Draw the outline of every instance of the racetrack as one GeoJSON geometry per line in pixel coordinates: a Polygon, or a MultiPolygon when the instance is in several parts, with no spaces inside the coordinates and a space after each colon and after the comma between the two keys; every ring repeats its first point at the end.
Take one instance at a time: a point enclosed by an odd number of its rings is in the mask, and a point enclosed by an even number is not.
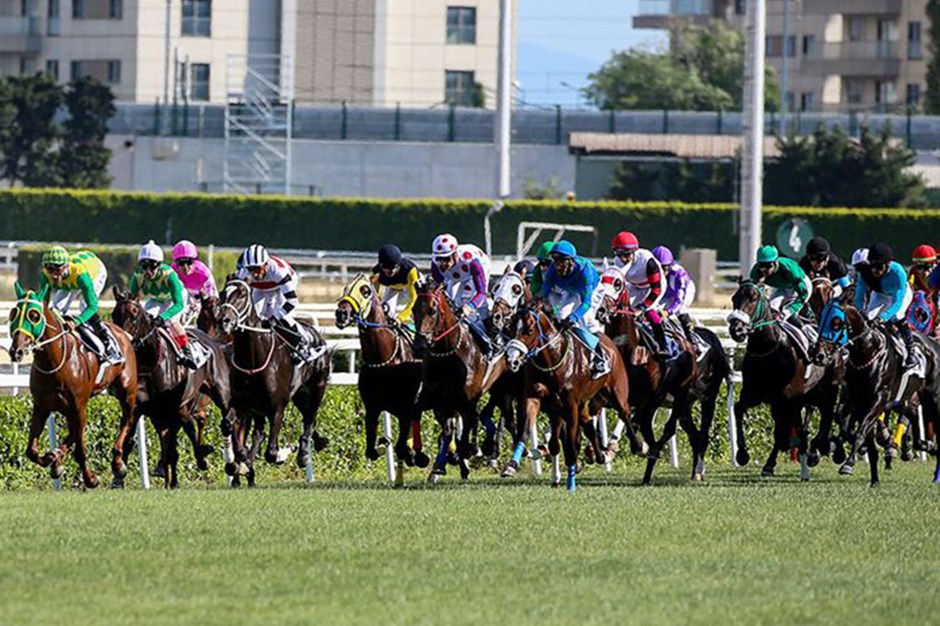
{"type": "Polygon", "coordinates": [[[0,492],[0,620],[5,624],[64,623],[179,623],[586,624],[650,623],[669,624],[935,623],[940,607],[940,546],[936,540],[940,513],[940,491],[931,483],[932,463],[896,463],[879,488],[869,489],[866,470],[844,478],[824,459],[810,483],[799,483],[795,469],[785,462],[777,478],[759,479],[754,468],[734,469],[713,465],[705,485],[690,484],[685,474],[663,467],[655,487],[640,488],[637,475],[590,473],[574,496],[522,478],[512,482],[476,475],[467,485],[451,481],[433,488],[417,482],[397,491],[376,481],[263,487],[253,490],[199,489],[80,493],[0,492]]]}

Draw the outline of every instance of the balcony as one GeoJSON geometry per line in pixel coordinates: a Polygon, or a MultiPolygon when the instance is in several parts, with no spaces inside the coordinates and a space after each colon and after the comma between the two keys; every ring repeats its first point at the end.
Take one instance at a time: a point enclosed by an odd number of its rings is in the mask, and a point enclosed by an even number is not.
{"type": "Polygon", "coordinates": [[[639,0],[638,13],[633,19],[633,28],[667,29],[671,20],[676,18],[689,20],[699,23],[706,23],[711,19],[717,17],[725,17],[725,11],[729,0],[639,0]]]}
{"type": "Polygon", "coordinates": [[[899,41],[855,41],[853,42],[828,42],[816,46],[812,54],[804,57],[801,68],[805,74],[871,77],[893,77],[899,74],[902,56],[899,41]]]}
{"type": "Polygon", "coordinates": [[[899,15],[902,10],[903,0],[804,0],[803,7],[803,13],[810,15],[830,15],[834,14],[851,15],[876,15],[880,16],[899,15]]]}
{"type": "Polygon", "coordinates": [[[36,17],[6,17],[0,17],[0,53],[38,53],[41,49],[42,40],[40,26],[40,19],[36,17]]]}

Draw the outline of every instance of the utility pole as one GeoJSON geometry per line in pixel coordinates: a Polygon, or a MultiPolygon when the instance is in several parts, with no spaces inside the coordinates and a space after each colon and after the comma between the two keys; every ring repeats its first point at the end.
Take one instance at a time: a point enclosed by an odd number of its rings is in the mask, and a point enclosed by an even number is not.
{"type": "Polygon", "coordinates": [[[783,54],[781,71],[780,96],[780,134],[784,136],[788,134],[787,122],[788,108],[788,98],[787,93],[789,89],[789,50],[788,46],[790,35],[790,6],[791,0],[783,0],[782,37],[783,54]]]}
{"type": "Polygon", "coordinates": [[[164,61],[164,78],[163,101],[165,107],[169,102],[170,76],[171,33],[171,22],[172,0],[166,0],[165,7],[165,15],[164,52],[165,56],[164,61]]]}
{"type": "Polygon", "coordinates": [[[747,36],[744,83],[743,114],[743,151],[741,179],[742,183],[741,205],[739,219],[739,262],[742,275],[746,275],[756,260],[756,252],[761,242],[764,112],[764,91],[766,8],[766,0],[749,0],[747,7],[747,36]]]}
{"type": "Polygon", "coordinates": [[[498,177],[497,198],[506,199],[511,193],[511,127],[512,99],[511,83],[512,75],[512,26],[513,4],[512,0],[500,0],[500,26],[497,97],[497,122],[495,126],[495,140],[498,152],[498,177]]]}

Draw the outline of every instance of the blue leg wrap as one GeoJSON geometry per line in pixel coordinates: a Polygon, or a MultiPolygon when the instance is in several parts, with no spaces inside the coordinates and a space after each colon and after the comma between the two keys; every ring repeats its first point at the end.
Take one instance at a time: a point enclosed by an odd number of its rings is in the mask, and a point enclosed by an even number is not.
{"type": "Polygon", "coordinates": [[[521,441],[516,444],[513,454],[512,459],[517,464],[521,462],[522,458],[525,448],[525,442],[521,441]]]}
{"type": "Polygon", "coordinates": [[[567,487],[568,491],[572,493],[576,491],[576,466],[573,465],[568,467],[567,487]]]}
{"type": "Polygon", "coordinates": [[[496,425],[491,416],[484,416],[482,419],[483,425],[487,434],[491,436],[494,435],[497,429],[496,425]]]}
{"type": "MultiPolygon", "coordinates": [[[[940,483],[940,460],[938,460],[938,461],[935,473],[934,480],[935,483],[940,483]]],[[[938,456],[940,456],[940,452],[938,452],[938,456]]]]}

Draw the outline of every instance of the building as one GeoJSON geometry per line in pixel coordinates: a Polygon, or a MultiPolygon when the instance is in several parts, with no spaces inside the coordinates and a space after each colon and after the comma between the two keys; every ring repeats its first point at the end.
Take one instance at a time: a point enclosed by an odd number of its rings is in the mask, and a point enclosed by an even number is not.
{"type": "Polygon", "coordinates": [[[46,71],[62,82],[88,74],[110,84],[119,100],[142,103],[176,99],[194,102],[225,102],[229,56],[284,55],[292,58],[295,93],[299,102],[367,104],[382,106],[432,106],[447,102],[466,105],[495,102],[498,43],[499,0],[453,0],[458,6],[439,0],[0,0],[0,72],[6,75],[46,71]]]}
{"type": "MultiPolygon", "coordinates": [[[[767,61],[774,67],[782,85],[786,68],[786,94],[788,109],[802,111],[835,111],[886,112],[903,110],[908,106],[919,106],[926,88],[926,36],[929,29],[925,12],[927,0],[767,0],[767,27],[766,50],[767,61]]],[[[634,20],[634,27],[664,29],[676,18],[687,19],[700,23],[721,19],[735,26],[743,26],[747,0],[640,0],[639,13],[634,20]]]]}

